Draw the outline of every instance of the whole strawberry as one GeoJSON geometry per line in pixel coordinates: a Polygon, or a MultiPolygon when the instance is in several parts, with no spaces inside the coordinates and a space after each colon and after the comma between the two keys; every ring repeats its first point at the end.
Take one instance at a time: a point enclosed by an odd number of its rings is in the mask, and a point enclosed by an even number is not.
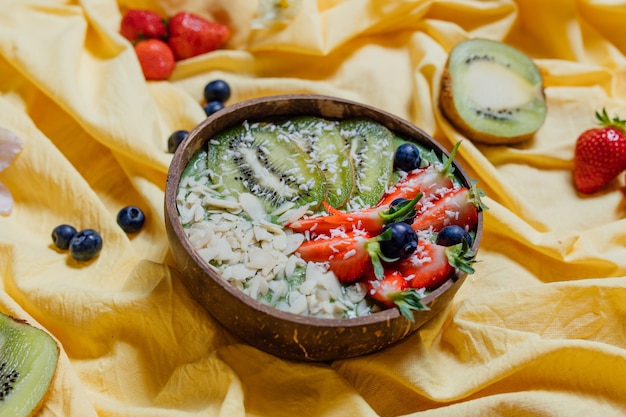
{"type": "Polygon", "coordinates": [[[187,12],[179,12],[171,17],[168,24],[169,36],[168,42],[177,60],[185,59],[216,50],[226,42],[230,36],[230,31],[228,27],[215,22],[211,22],[197,15],[187,12]]]}
{"type": "Polygon", "coordinates": [[[599,126],[588,130],[582,133],[577,140],[574,157],[574,180],[576,188],[583,193],[592,193],[598,191],[607,185],[626,169],[626,122],[618,117],[610,118],[604,108],[602,113],[596,112],[599,126]]]}
{"type": "Polygon", "coordinates": [[[147,39],[167,39],[167,27],[162,17],[153,11],[137,9],[131,9],[126,12],[122,18],[120,26],[120,32],[125,38],[134,43],[147,39]]]}
{"type": "Polygon", "coordinates": [[[168,44],[163,41],[156,39],[140,40],[135,46],[135,51],[139,61],[146,80],[163,80],[169,77],[175,68],[175,58],[168,44]]]}

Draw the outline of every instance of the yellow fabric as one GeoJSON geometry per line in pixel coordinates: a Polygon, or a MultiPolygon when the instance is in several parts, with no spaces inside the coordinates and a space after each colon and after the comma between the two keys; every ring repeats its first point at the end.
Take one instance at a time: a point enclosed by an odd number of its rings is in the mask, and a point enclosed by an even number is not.
{"type": "Polygon", "coordinates": [[[594,112],[602,108],[626,116],[626,2],[622,0],[316,0],[302,0],[298,14],[289,23],[251,30],[259,5],[251,0],[2,0],[0,18],[0,125],[18,135],[26,145],[12,165],[0,173],[0,180],[12,193],[16,203],[10,216],[0,216],[0,311],[23,317],[51,332],[62,347],[59,371],[40,416],[91,417],[320,416],[624,416],[626,411],[626,209],[623,176],[605,191],[587,197],[576,193],[570,176],[576,135],[594,124],[594,112]],[[205,117],[201,106],[203,86],[218,77],[229,81],[233,94],[228,103],[278,93],[320,93],[361,101],[410,120],[449,148],[462,137],[444,120],[437,106],[439,82],[448,52],[460,40],[477,36],[504,41],[531,55],[544,74],[549,116],[534,139],[516,146],[482,146],[464,140],[458,158],[488,194],[480,261],[448,309],[403,343],[369,356],[325,364],[296,363],[273,357],[236,340],[195,303],[178,280],[163,226],[163,192],[170,159],[165,140],[174,129],[191,129],[205,117]],[[129,7],[149,8],[166,15],[185,9],[229,24],[234,35],[225,49],[181,62],[168,82],[145,82],[130,44],[117,33],[122,14],[129,7]],[[83,266],[52,246],[50,232],[62,222],[101,231],[105,246],[96,261],[83,266]],[[148,217],[143,231],[129,238],[115,223],[116,211],[127,204],[139,205],[148,217]]]}

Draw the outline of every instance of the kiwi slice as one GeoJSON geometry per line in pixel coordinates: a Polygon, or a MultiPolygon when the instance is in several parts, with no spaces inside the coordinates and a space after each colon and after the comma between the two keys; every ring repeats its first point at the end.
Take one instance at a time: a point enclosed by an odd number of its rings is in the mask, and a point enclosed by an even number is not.
{"type": "Polygon", "coordinates": [[[388,186],[393,173],[394,134],[384,126],[372,120],[361,118],[343,120],[339,124],[339,130],[348,143],[349,154],[354,166],[355,187],[346,205],[351,210],[374,206],[378,203],[388,186]]]}
{"type": "Polygon", "coordinates": [[[547,112],[542,76],[539,69],[531,59],[519,50],[501,42],[484,39],[470,39],[457,44],[451,51],[442,76],[440,95],[440,106],[443,114],[458,130],[470,139],[478,142],[490,144],[504,144],[520,142],[529,139],[544,123],[547,112]]]}
{"type": "Polygon", "coordinates": [[[33,415],[41,406],[51,384],[57,367],[59,352],[58,345],[50,335],[44,331],[31,326],[24,321],[0,313],[0,416],[20,417],[33,415]]]}
{"type": "Polygon", "coordinates": [[[336,208],[342,207],[346,203],[352,192],[354,184],[354,175],[352,162],[347,151],[345,140],[339,131],[337,122],[311,116],[300,116],[288,120],[281,124],[281,128],[285,131],[287,135],[299,145],[313,158],[323,171],[327,181],[327,192],[326,199],[327,203],[336,208]]]}
{"type": "Polygon", "coordinates": [[[249,192],[260,198],[269,213],[286,203],[291,202],[299,206],[309,205],[313,211],[320,206],[326,195],[326,180],[323,172],[313,159],[293,141],[289,139],[275,123],[251,123],[245,123],[221,132],[208,142],[208,165],[210,169],[210,178],[218,191],[225,195],[237,196],[242,193],[249,192]]]}

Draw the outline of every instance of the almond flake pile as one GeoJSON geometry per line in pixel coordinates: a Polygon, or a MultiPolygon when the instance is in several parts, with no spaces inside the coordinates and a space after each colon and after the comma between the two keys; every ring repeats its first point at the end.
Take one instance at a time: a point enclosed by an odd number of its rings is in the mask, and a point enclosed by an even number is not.
{"type": "Polygon", "coordinates": [[[197,176],[183,176],[179,185],[177,203],[180,219],[188,239],[199,255],[227,281],[253,298],[281,310],[301,315],[330,318],[363,316],[371,313],[371,307],[366,300],[366,287],[360,284],[349,286],[341,285],[332,272],[326,272],[323,265],[305,261],[295,252],[306,237],[280,226],[301,217],[306,213],[307,208],[296,208],[290,203],[272,213],[266,212],[260,200],[252,194],[244,193],[237,198],[220,196],[209,181],[208,172],[204,166],[197,176]]]}

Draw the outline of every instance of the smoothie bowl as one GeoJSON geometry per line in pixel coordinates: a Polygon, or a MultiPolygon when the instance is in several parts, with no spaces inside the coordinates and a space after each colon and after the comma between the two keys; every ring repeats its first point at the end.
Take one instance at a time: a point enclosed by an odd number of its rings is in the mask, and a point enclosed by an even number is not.
{"type": "Polygon", "coordinates": [[[240,339],[264,351],[290,360],[325,361],[354,357],[378,351],[407,337],[439,312],[451,300],[470,272],[480,243],[483,221],[479,190],[454,158],[458,143],[450,153],[416,126],[387,112],[348,100],[316,95],[284,95],[256,99],[234,104],[212,115],[195,128],[176,150],[168,174],[165,195],[165,225],[180,277],[192,296],[218,321],[240,339]]]}

